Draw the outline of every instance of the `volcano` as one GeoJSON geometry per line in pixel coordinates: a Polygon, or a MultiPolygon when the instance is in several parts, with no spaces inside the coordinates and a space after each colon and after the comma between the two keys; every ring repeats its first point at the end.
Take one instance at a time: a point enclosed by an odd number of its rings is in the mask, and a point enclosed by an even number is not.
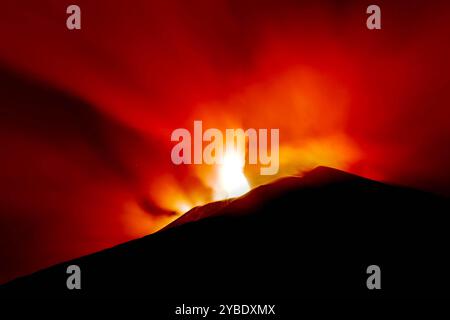
{"type": "Polygon", "coordinates": [[[238,198],[211,203],[191,210],[157,233],[96,253],[66,262],[12,281],[0,287],[0,295],[4,297],[62,297],[66,298],[99,297],[140,297],[158,299],[287,299],[309,297],[399,297],[448,296],[448,277],[443,276],[449,269],[447,244],[449,239],[446,216],[450,212],[448,198],[417,190],[385,184],[326,167],[319,167],[301,176],[287,177],[256,188],[238,198]],[[81,268],[82,290],[68,290],[66,286],[66,268],[73,263],[81,268]],[[371,265],[378,265],[381,271],[381,290],[368,290],[366,268],[371,265]]]}

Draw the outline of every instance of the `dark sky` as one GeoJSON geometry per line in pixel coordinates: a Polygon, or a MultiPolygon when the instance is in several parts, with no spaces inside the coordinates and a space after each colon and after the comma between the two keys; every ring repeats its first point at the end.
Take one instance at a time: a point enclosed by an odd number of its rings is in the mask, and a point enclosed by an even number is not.
{"type": "MultiPolygon", "coordinates": [[[[333,166],[371,178],[450,195],[450,61],[450,4],[446,1],[376,1],[382,11],[382,30],[369,31],[365,26],[368,1],[295,1],[209,0],[75,1],[82,9],[82,30],[66,30],[66,7],[73,2],[44,0],[6,0],[1,3],[0,39],[0,282],[73,257],[95,251],[155,231],[176,216],[171,211],[210,201],[212,196],[211,168],[187,166],[175,167],[170,160],[170,132],[179,127],[192,128],[193,119],[202,119],[207,127],[280,128],[281,163],[280,176],[305,170],[320,164],[333,166]]],[[[269,181],[269,177],[263,179],[249,169],[246,175],[252,186],[269,181]]]]}

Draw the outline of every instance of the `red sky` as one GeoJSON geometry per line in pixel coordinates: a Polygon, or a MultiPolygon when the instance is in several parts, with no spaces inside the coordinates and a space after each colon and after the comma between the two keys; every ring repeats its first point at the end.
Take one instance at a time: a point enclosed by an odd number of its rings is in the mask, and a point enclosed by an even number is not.
{"type": "MultiPolygon", "coordinates": [[[[36,1],[5,1],[1,4],[0,42],[0,282],[73,257],[91,252],[153,232],[175,217],[171,210],[211,201],[210,168],[173,165],[170,160],[170,132],[179,127],[192,128],[193,119],[203,120],[205,127],[280,128],[281,165],[280,176],[305,170],[319,164],[329,165],[372,178],[450,195],[450,79],[450,4],[446,1],[376,1],[382,11],[382,30],[372,31],[365,28],[367,1],[295,1],[209,0],[75,1],[82,9],[82,30],[73,32],[66,29],[66,7],[73,2],[44,0],[36,1]]],[[[249,168],[246,174],[252,186],[269,181],[258,176],[249,168]]]]}

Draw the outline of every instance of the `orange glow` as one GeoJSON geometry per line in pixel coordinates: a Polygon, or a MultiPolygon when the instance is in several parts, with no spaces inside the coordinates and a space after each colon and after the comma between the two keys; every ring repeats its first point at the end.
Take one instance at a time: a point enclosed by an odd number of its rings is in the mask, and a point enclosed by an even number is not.
{"type": "Polygon", "coordinates": [[[196,206],[213,201],[239,196],[247,192],[252,188],[286,175],[300,174],[317,166],[322,165],[347,170],[361,158],[359,148],[345,132],[348,98],[345,87],[333,80],[310,68],[296,67],[287,71],[250,85],[221,101],[212,101],[193,110],[191,117],[186,119],[186,128],[196,119],[202,119],[205,127],[214,127],[224,131],[228,129],[246,129],[251,128],[280,129],[280,166],[278,174],[271,176],[260,175],[260,165],[248,165],[248,158],[238,154],[225,154],[223,165],[194,165],[174,167],[178,170],[187,170],[194,180],[180,181],[170,174],[158,177],[150,189],[149,196],[161,207],[181,214],[196,206]],[[277,109],[281,112],[271,112],[277,109]]]}
{"type": "Polygon", "coordinates": [[[123,221],[125,232],[131,236],[136,236],[141,237],[157,231],[164,227],[176,218],[176,216],[162,217],[156,217],[151,215],[143,210],[137,203],[133,202],[125,203],[124,210],[123,221]]]}

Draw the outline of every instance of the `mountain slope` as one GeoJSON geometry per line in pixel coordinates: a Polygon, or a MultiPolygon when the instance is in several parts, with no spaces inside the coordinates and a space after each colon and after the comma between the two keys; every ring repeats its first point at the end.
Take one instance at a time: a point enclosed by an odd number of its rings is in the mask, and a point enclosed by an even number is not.
{"type": "Polygon", "coordinates": [[[449,265],[446,258],[446,247],[449,239],[445,217],[449,211],[448,200],[425,192],[383,184],[330,168],[320,167],[300,177],[289,177],[255,189],[240,198],[193,209],[174,223],[159,232],[101,252],[67,262],[14,281],[0,287],[1,296],[113,297],[149,297],[157,299],[198,298],[250,298],[255,299],[311,297],[436,296],[448,295],[445,289],[449,281],[443,276],[449,265]],[[379,265],[382,273],[382,291],[369,291],[366,286],[366,268],[373,264],[379,265]],[[78,264],[82,271],[82,290],[68,290],[66,286],[66,267],[71,264],[78,264]]]}

